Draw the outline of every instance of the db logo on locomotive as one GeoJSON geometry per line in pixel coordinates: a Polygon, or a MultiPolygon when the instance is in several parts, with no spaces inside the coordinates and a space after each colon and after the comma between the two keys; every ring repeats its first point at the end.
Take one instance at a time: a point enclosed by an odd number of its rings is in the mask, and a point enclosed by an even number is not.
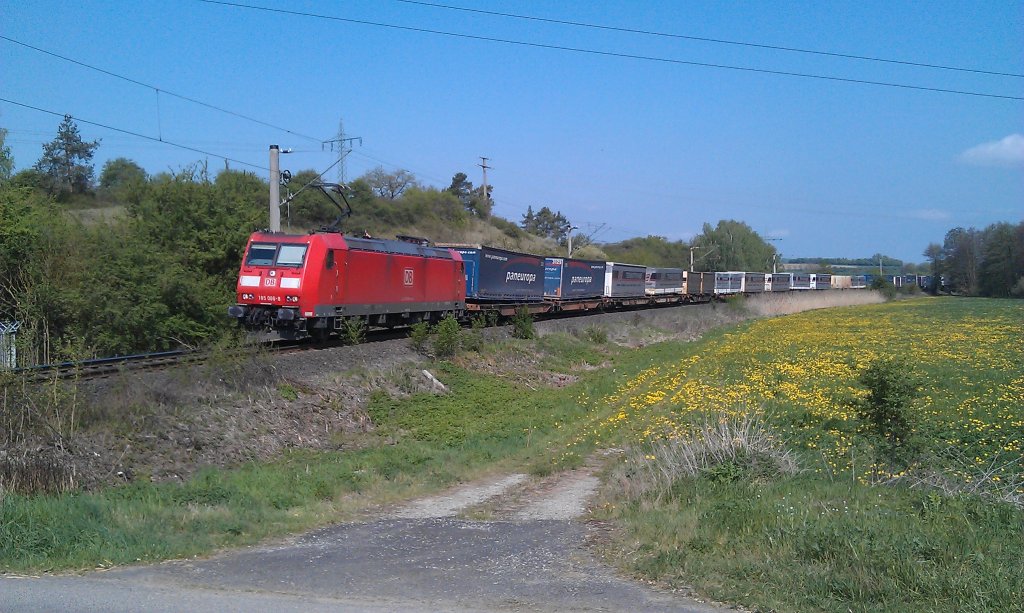
{"type": "Polygon", "coordinates": [[[414,278],[414,269],[406,268],[404,270],[403,281],[405,286],[412,286],[414,278]]]}

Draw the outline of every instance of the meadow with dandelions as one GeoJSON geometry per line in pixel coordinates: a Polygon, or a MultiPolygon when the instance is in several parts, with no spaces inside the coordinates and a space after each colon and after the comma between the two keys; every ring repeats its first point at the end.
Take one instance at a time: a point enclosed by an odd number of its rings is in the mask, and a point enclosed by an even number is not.
{"type": "Polygon", "coordinates": [[[602,394],[578,398],[594,410],[590,424],[567,446],[567,455],[591,447],[621,446],[628,450],[616,472],[616,485],[598,513],[620,523],[630,571],[717,598],[761,608],[791,610],[1021,610],[1024,602],[1024,469],[1021,450],[1024,442],[1024,301],[920,298],[877,305],[820,310],[756,321],[710,335],[667,359],[650,359],[602,394]],[[915,392],[906,410],[913,432],[914,452],[894,462],[868,434],[857,408],[867,392],[859,378],[871,363],[898,357],[915,392]]]}

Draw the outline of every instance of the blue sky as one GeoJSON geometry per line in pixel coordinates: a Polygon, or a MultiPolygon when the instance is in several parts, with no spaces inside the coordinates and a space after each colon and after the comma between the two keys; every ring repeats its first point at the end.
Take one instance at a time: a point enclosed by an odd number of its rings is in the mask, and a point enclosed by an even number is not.
{"type": "MultiPolygon", "coordinates": [[[[554,50],[202,3],[194,0],[78,2],[0,0],[0,35],[290,130],[292,134],[227,115],[0,39],[0,97],[185,145],[265,167],[269,143],[296,149],[282,160],[283,168],[324,170],[335,158],[314,140],[332,137],[343,118],[347,134],[363,138],[346,161],[348,177],[377,167],[410,169],[424,183],[444,187],[458,170],[480,183],[479,156],[488,156],[497,214],[518,222],[527,206],[555,208],[603,242],[650,234],[685,240],[722,218],[744,221],[775,244],[785,257],[865,257],[878,252],[918,263],[928,242],[941,242],[948,229],[1024,219],[1024,101],[895,88],[554,50]]],[[[956,2],[667,2],[438,0],[455,6],[658,32],[1024,74],[1024,4],[1014,1],[956,2]]],[[[1024,97],[1024,78],[960,72],[626,33],[455,11],[391,0],[309,1],[237,0],[247,4],[425,29],[647,57],[1024,97]]],[[[151,172],[180,168],[207,156],[80,123],[85,138],[102,140],[95,162],[129,156],[151,172]]],[[[19,169],[33,165],[61,118],[0,101],[0,118],[19,169]]],[[[223,168],[224,160],[209,155],[210,169],[223,168]]]]}

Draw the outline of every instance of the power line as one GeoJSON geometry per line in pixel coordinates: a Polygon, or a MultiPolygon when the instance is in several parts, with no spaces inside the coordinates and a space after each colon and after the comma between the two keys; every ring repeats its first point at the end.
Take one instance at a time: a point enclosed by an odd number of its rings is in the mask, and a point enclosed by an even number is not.
{"type": "Polygon", "coordinates": [[[920,62],[807,49],[742,41],[695,36],[572,21],[462,7],[415,0],[394,0],[403,3],[457,11],[563,25],[651,36],[747,47],[859,60],[963,72],[1009,77],[1024,78],[1024,74],[1011,73],[920,62]]]}
{"type": "Polygon", "coordinates": [[[0,35],[0,39],[78,65],[130,83],[154,90],[157,94],[158,124],[159,122],[159,95],[164,94],[261,125],[285,132],[295,136],[320,143],[322,139],[306,135],[233,111],[180,94],[116,73],[19,41],[6,36],[0,35]]]}
{"type": "Polygon", "coordinates": [[[254,164],[243,161],[219,154],[165,140],[104,124],[75,117],[71,115],[50,110],[3,98],[0,98],[0,102],[4,102],[25,108],[60,117],[70,117],[78,122],[126,134],[148,140],[199,153],[242,165],[262,170],[269,171],[267,167],[254,164]]]}
{"type": "Polygon", "coordinates": [[[693,66],[783,76],[923,91],[990,98],[1024,101],[1024,97],[942,88],[823,75],[691,61],[668,58],[573,47],[451,32],[411,26],[406,26],[283,9],[249,5],[221,0],[197,0],[204,3],[274,13],[313,18],[406,31],[527,47],[570,52],[607,57],[612,57],[679,65],[693,66]]]}

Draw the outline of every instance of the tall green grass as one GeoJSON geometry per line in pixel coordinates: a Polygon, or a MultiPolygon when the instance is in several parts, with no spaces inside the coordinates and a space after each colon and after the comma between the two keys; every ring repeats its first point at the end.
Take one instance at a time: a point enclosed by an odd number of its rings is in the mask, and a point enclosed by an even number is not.
{"type": "Polygon", "coordinates": [[[636,544],[626,558],[635,573],[676,586],[690,586],[715,599],[768,610],[809,611],[1021,611],[1024,588],[1024,514],[1009,505],[989,503],[978,498],[948,498],[920,490],[864,486],[803,475],[766,482],[693,478],[678,480],[668,497],[633,499],[609,510],[623,528],[621,544],[636,544]]]}

